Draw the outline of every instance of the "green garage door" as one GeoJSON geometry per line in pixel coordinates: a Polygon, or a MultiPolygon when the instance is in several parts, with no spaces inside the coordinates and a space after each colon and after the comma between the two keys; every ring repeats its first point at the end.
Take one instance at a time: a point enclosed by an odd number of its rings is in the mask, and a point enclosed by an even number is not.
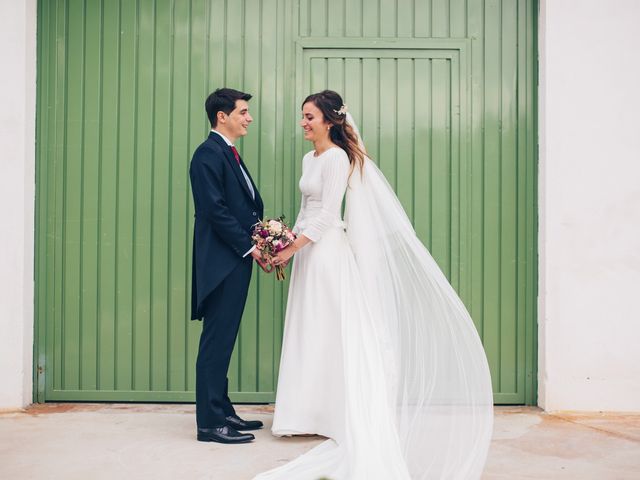
{"type": "MultiPolygon", "coordinates": [[[[255,120],[240,149],[264,196],[268,215],[295,216],[299,200],[297,185],[302,154],[311,147],[302,141],[297,125],[301,100],[309,93],[328,87],[340,91],[360,126],[369,151],[397,191],[418,232],[469,308],[487,350],[497,403],[535,403],[536,190],[535,125],[535,3],[531,0],[408,0],[396,2],[351,0],[144,0],[117,2],[102,0],[39,1],[39,33],[37,227],[37,400],[193,401],[194,367],[200,323],[188,321],[189,310],[192,209],[188,180],[189,155],[208,133],[202,103],[208,92],[224,84],[254,93],[251,105],[255,120]]],[[[256,271],[231,368],[232,398],[237,401],[274,401],[286,287],[256,271]]]]}

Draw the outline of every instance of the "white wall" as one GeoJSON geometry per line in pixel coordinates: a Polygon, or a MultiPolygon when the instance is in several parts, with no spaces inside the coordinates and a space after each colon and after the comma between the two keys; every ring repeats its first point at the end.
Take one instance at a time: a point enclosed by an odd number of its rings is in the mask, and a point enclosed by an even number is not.
{"type": "Polygon", "coordinates": [[[32,395],[33,321],[33,283],[35,159],[36,0],[0,0],[0,61],[2,65],[0,96],[0,322],[0,410],[21,407],[31,402],[32,395]]]}
{"type": "Polygon", "coordinates": [[[636,0],[542,0],[540,22],[540,196],[539,269],[539,404],[547,410],[603,410],[640,411],[640,27],[640,2],[636,0]]]}

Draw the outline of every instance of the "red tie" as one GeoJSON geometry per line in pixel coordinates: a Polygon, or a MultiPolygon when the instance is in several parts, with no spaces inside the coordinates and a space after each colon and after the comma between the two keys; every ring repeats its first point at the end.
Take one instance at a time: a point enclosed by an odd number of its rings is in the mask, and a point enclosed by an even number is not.
{"type": "Polygon", "coordinates": [[[240,164],[240,157],[238,152],[235,146],[231,145],[230,147],[238,164],[240,164]]]}

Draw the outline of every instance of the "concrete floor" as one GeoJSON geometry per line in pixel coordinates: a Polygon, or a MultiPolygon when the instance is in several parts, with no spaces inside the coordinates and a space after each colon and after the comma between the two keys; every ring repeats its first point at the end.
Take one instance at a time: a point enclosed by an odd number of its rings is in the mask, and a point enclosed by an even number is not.
{"type": "MultiPolygon", "coordinates": [[[[270,435],[271,406],[241,406],[237,408],[242,417],[264,420],[266,428],[258,432],[256,441],[250,444],[232,446],[195,441],[194,405],[86,404],[46,404],[15,412],[0,412],[0,480],[25,479],[184,479],[246,480],[259,472],[292,459],[321,441],[319,437],[276,439],[270,435]]],[[[640,479],[640,415],[568,413],[549,415],[536,408],[498,407],[496,411],[493,440],[483,479],[640,479]]]]}

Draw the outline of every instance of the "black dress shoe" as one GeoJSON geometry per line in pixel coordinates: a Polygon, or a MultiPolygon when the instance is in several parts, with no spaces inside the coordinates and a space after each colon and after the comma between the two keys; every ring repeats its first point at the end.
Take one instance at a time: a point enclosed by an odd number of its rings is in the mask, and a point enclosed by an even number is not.
{"type": "Polygon", "coordinates": [[[263,427],[263,422],[256,420],[244,420],[236,415],[226,416],[225,425],[237,430],[255,430],[259,429],[263,427]]]}
{"type": "Polygon", "coordinates": [[[240,432],[226,425],[225,426],[207,429],[203,428],[198,428],[197,433],[197,440],[205,442],[215,442],[228,444],[245,443],[254,440],[254,435],[240,432]]]}

